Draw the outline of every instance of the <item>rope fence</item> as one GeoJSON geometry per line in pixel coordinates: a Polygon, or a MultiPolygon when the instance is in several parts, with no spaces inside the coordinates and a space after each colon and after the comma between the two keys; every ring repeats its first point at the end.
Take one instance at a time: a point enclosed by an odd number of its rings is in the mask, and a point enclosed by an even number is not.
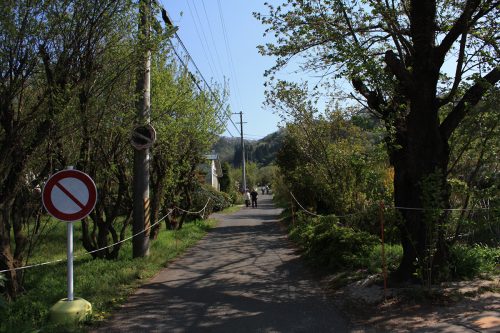
{"type": "MultiPolygon", "coordinates": [[[[383,294],[385,300],[387,297],[388,273],[388,265],[386,255],[385,242],[386,244],[385,235],[385,212],[389,210],[426,211],[435,211],[437,210],[442,212],[455,211],[462,212],[485,211],[490,211],[490,207],[459,208],[435,209],[431,208],[411,207],[391,206],[387,207],[382,200],[378,205],[366,208],[356,213],[338,216],[334,215],[338,218],[343,218],[352,216],[365,214],[370,208],[373,213],[378,208],[378,217],[380,224],[380,229],[381,273],[383,280],[383,294]]],[[[288,191],[293,199],[290,199],[290,205],[292,213],[292,225],[295,225],[295,216],[293,201],[299,206],[301,210],[310,215],[316,217],[321,217],[325,216],[307,210],[297,199],[291,191],[288,191]]],[[[452,237],[458,237],[456,235],[452,237]]]]}
{"type": "MultiPolygon", "coordinates": [[[[444,211],[486,211],[491,209],[488,207],[461,208],[445,208],[443,209],[429,208],[407,207],[395,206],[384,206],[384,210],[394,209],[397,210],[402,210],[425,211],[433,211],[437,210],[444,211]]],[[[321,215],[310,211],[305,208],[296,198],[290,190],[290,195],[300,208],[306,213],[312,216],[317,217],[323,217],[326,215],[321,215]]],[[[344,218],[363,214],[368,210],[364,210],[356,213],[347,214],[343,215],[339,215],[331,214],[338,218],[344,218]]],[[[372,207],[375,209],[378,205],[372,207]]]]}
{"type": "Polygon", "coordinates": [[[204,216],[204,211],[205,211],[211,199],[209,198],[206,203],[204,207],[200,210],[196,212],[192,211],[187,211],[176,206],[174,208],[180,211],[188,214],[192,214],[194,215],[199,214],[203,212],[202,216],[203,214],[204,216]]]}
{"type": "MultiPolygon", "coordinates": [[[[192,212],[186,211],[178,207],[174,207],[173,209],[169,209],[169,212],[160,219],[153,224],[139,232],[131,236],[110,245],[94,250],[90,251],[80,254],[75,254],[74,258],[80,257],[84,255],[87,255],[104,250],[125,242],[147,231],[155,226],[160,223],[170,215],[177,209],[186,213],[191,214],[198,214],[205,211],[210,201],[210,197],[204,207],[200,211],[196,212],[192,212]]],[[[0,270],[0,273],[3,273],[11,271],[18,271],[38,267],[57,263],[64,262],[68,259],[66,258],[60,259],[19,267],[12,269],[0,270]]]]}

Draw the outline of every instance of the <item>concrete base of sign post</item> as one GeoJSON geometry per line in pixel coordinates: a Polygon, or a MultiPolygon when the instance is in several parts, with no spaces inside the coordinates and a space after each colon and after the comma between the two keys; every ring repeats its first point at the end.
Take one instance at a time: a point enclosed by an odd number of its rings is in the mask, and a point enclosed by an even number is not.
{"type": "Polygon", "coordinates": [[[69,301],[66,297],[57,302],[50,310],[50,318],[51,322],[58,325],[73,326],[84,320],[87,316],[91,314],[92,310],[92,306],[89,302],[82,298],[76,298],[72,301],[69,301]]]}

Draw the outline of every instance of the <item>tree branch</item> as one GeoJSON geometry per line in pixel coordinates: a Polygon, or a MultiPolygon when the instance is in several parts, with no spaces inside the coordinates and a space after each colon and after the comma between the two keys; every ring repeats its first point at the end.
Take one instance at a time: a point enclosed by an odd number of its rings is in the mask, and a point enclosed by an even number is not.
{"type": "Polygon", "coordinates": [[[463,32],[460,44],[460,48],[456,66],[454,81],[453,85],[449,93],[444,97],[438,101],[439,106],[447,105],[445,104],[449,103],[454,96],[458,88],[462,78],[462,73],[463,73],[462,69],[464,61],[465,49],[467,37],[467,33],[463,32]]]}
{"type": "Polygon", "coordinates": [[[436,61],[440,64],[444,63],[445,56],[451,48],[453,44],[462,33],[465,33],[469,25],[473,12],[477,9],[481,2],[480,0],[468,0],[462,13],[458,19],[457,19],[448,33],[444,38],[440,45],[437,47],[435,55],[436,61]]]}
{"type": "Polygon", "coordinates": [[[369,90],[360,78],[353,78],[352,81],[353,86],[360,94],[366,98],[367,103],[369,107],[377,113],[384,117],[386,112],[384,111],[383,106],[385,103],[382,96],[376,92],[369,90]]]}
{"type": "Polygon", "coordinates": [[[392,74],[394,74],[401,83],[406,93],[410,93],[413,89],[411,74],[405,67],[401,60],[396,56],[392,50],[385,51],[385,57],[384,59],[388,67],[392,74]]]}
{"type": "Polygon", "coordinates": [[[440,127],[440,130],[443,136],[448,139],[472,106],[476,105],[491,86],[496,84],[500,79],[500,67],[495,67],[485,76],[468,89],[460,101],[448,115],[442,123],[440,127]]]}

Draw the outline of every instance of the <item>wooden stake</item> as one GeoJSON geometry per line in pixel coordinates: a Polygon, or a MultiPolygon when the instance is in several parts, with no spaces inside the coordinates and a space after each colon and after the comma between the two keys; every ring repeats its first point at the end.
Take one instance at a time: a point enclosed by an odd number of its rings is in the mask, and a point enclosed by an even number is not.
{"type": "Polygon", "coordinates": [[[381,235],[381,242],[382,240],[381,247],[383,276],[384,280],[384,299],[386,299],[387,285],[387,269],[385,253],[384,232],[384,212],[385,208],[383,200],[380,204],[379,210],[380,214],[381,235]]]}

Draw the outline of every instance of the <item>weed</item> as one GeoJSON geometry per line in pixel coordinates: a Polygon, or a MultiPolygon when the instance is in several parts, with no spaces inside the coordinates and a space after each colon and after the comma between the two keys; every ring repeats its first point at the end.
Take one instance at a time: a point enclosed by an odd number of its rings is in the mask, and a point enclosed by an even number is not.
{"type": "MultiPolygon", "coordinates": [[[[91,259],[91,256],[84,255],[79,242],[75,242],[75,252],[82,254],[74,260],[74,291],[77,296],[85,299],[91,303],[93,308],[93,314],[89,320],[98,320],[103,318],[114,308],[124,302],[129,294],[147,279],[153,276],[164,267],[173,259],[199,240],[214,223],[211,219],[207,221],[196,221],[185,224],[181,230],[161,232],[158,238],[150,244],[150,256],[143,258],[132,259],[132,247],[131,242],[125,242],[117,260],[91,259]]],[[[46,332],[56,332],[62,329],[55,327],[48,322],[49,309],[60,299],[66,297],[66,262],[39,267],[25,271],[25,287],[27,291],[15,300],[0,308],[0,332],[32,332],[37,329],[46,332]]],[[[45,258],[64,258],[65,242],[65,236],[55,236],[51,237],[51,244],[43,244],[34,261],[38,262],[45,258]],[[54,240],[59,243],[53,245],[54,240]]],[[[55,228],[57,232],[64,234],[64,224],[55,228]]],[[[75,240],[79,237],[79,229],[75,223],[75,240]]]]}

